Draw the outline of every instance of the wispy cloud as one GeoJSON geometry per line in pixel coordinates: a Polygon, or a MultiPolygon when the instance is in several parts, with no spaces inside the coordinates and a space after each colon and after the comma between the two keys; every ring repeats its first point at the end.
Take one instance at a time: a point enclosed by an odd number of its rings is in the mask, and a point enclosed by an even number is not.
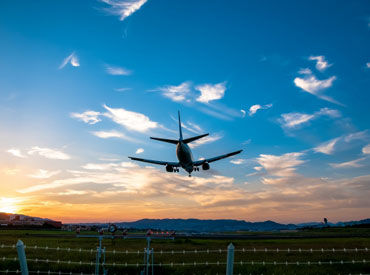
{"type": "Polygon", "coordinates": [[[125,92],[131,90],[131,88],[117,88],[113,90],[116,90],[114,91],[121,92],[125,92]]]}
{"type": "Polygon", "coordinates": [[[111,119],[116,123],[124,127],[130,131],[134,131],[144,133],[151,129],[154,129],[159,127],[158,123],[150,120],[150,118],[140,113],[126,110],[123,108],[111,108],[105,105],[104,107],[108,112],[103,115],[111,119]]]}
{"type": "Polygon", "coordinates": [[[334,99],[326,95],[324,95],[323,91],[328,88],[332,86],[334,81],[336,78],[336,76],[333,76],[327,79],[321,80],[317,79],[315,75],[311,74],[306,74],[306,76],[302,78],[303,77],[296,77],[294,80],[294,84],[298,87],[307,92],[321,99],[340,105],[343,105],[334,99]]]}
{"type": "Polygon", "coordinates": [[[111,130],[109,131],[95,131],[91,132],[94,136],[105,139],[112,138],[118,138],[132,142],[138,142],[136,139],[132,138],[121,132],[115,130],[111,130]]]}
{"type": "Polygon", "coordinates": [[[336,118],[341,116],[341,114],[338,110],[326,108],[321,108],[320,110],[312,114],[308,114],[295,112],[290,113],[282,114],[280,119],[278,120],[284,128],[295,128],[314,119],[316,119],[320,117],[321,116],[327,116],[332,118],[336,118]]]}
{"type": "Polygon", "coordinates": [[[211,101],[217,100],[223,98],[226,88],[226,82],[221,82],[223,83],[213,84],[205,84],[199,85],[194,88],[199,91],[200,91],[201,95],[200,96],[196,98],[196,101],[203,103],[208,103],[211,101]]]}
{"type": "MultiPolygon", "coordinates": [[[[199,125],[195,123],[190,121],[185,121],[187,122],[181,122],[181,124],[182,128],[187,130],[188,131],[196,134],[200,134],[204,133],[204,131],[199,125]]],[[[178,121],[178,119],[171,115],[172,116],[170,116],[173,121],[177,123],[178,121]]]]}
{"type": "Polygon", "coordinates": [[[370,62],[367,62],[366,64],[366,68],[369,69],[370,67],[370,62]]]}
{"type": "Polygon", "coordinates": [[[148,0],[100,0],[103,2],[108,5],[109,5],[109,7],[104,9],[104,10],[113,15],[119,16],[121,21],[128,17],[141,8],[147,1],[148,0]]]}
{"type": "Polygon", "coordinates": [[[39,146],[34,146],[28,152],[28,154],[32,155],[36,154],[46,158],[50,159],[67,160],[71,158],[69,155],[59,150],[55,149],[38,147],[39,146]]]}
{"type": "Polygon", "coordinates": [[[73,53],[72,53],[64,59],[60,66],[59,65],[59,69],[60,69],[64,68],[69,62],[73,67],[79,67],[80,65],[79,60],[76,54],[75,53],[74,51],[73,53]]]}
{"type": "Polygon", "coordinates": [[[164,96],[176,102],[181,102],[187,100],[187,101],[191,100],[188,97],[191,91],[191,83],[189,82],[184,82],[177,86],[171,85],[167,85],[156,89],[153,91],[161,91],[163,95],[164,96]]]}
{"type": "Polygon", "coordinates": [[[106,72],[111,75],[125,75],[125,76],[133,74],[131,73],[133,72],[125,68],[116,66],[106,65],[105,66],[106,72]]]}
{"type": "Polygon", "coordinates": [[[330,64],[326,61],[325,56],[311,56],[310,55],[309,60],[316,61],[316,69],[320,71],[323,71],[329,67],[333,65],[331,64],[330,64]]]}
{"type": "Polygon", "coordinates": [[[370,144],[367,145],[362,148],[362,153],[365,154],[370,154],[370,144]]]}
{"type": "Polygon", "coordinates": [[[312,71],[308,68],[302,68],[297,72],[300,74],[305,74],[303,75],[308,74],[308,75],[312,74],[312,71]]]}
{"type": "Polygon", "coordinates": [[[345,148],[345,145],[355,140],[367,140],[368,138],[366,129],[365,131],[361,131],[348,134],[335,138],[323,143],[318,146],[314,148],[313,147],[314,152],[318,152],[330,155],[334,153],[334,152],[337,147],[341,149],[345,148]],[[340,146],[338,145],[340,142],[340,146]]]}
{"type": "Polygon", "coordinates": [[[61,172],[60,170],[54,171],[50,171],[42,169],[40,169],[35,172],[35,173],[27,175],[32,178],[43,179],[47,179],[60,173],[61,172]]]}
{"type": "Polygon", "coordinates": [[[12,148],[6,151],[7,152],[11,154],[16,157],[22,158],[26,158],[26,156],[22,153],[20,149],[14,148],[12,148]]]}
{"type": "Polygon", "coordinates": [[[354,140],[366,140],[368,137],[367,130],[363,130],[365,131],[361,131],[348,134],[344,136],[344,141],[346,142],[350,142],[354,140]]]}
{"type": "Polygon", "coordinates": [[[102,120],[98,117],[101,116],[101,113],[99,112],[89,110],[82,113],[72,113],[69,115],[73,118],[75,118],[89,124],[95,124],[101,121],[102,120]]]}
{"type": "Polygon", "coordinates": [[[357,159],[350,161],[339,163],[330,163],[329,165],[333,167],[334,168],[356,168],[361,167],[364,165],[362,164],[358,163],[362,161],[366,158],[360,158],[358,159],[357,159]]]}
{"type": "Polygon", "coordinates": [[[136,154],[140,154],[144,152],[144,149],[142,148],[138,148],[135,153],[136,154]]]}
{"type": "Polygon", "coordinates": [[[218,134],[214,134],[214,135],[207,136],[197,140],[191,143],[189,143],[189,147],[191,148],[195,148],[202,145],[214,142],[222,138],[222,136],[218,134]]]}
{"type": "Polygon", "coordinates": [[[7,168],[9,169],[4,169],[3,172],[7,175],[14,175],[18,174],[21,170],[16,168],[7,168]]]}
{"type": "Polygon", "coordinates": [[[241,109],[240,111],[242,114],[243,119],[246,115],[246,111],[243,109],[241,109]]]}
{"type": "Polygon", "coordinates": [[[321,153],[330,155],[331,154],[334,152],[335,146],[340,139],[341,138],[335,138],[331,140],[322,144],[321,144],[313,149],[315,152],[319,152],[321,153]]]}
{"type": "Polygon", "coordinates": [[[256,105],[252,105],[249,109],[249,116],[253,116],[258,110],[268,109],[272,107],[273,106],[272,104],[268,104],[264,105],[254,104],[256,105]]]}
{"type": "Polygon", "coordinates": [[[233,159],[229,162],[236,165],[240,165],[244,163],[245,163],[246,160],[244,159],[233,159]]]}
{"type": "MultiPolygon", "coordinates": [[[[279,156],[273,155],[261,154],[257,159],[258,162],[270,175],[280,177],[289,177],[295,175],[296,167],[304,163],[304,161],[300,159],[304,153],[294,152],[292,153],[287,153],[279,156]]],[[[262,169],[255,167],[256,170],[259,171],[262,169]]]]}
{"type": "Polygon", "coordinates": [[[109,170],[123,168],[131,168],[138,167],[138,165],[131,162],[121,162],[119,163],[88,163],[82,166],[83,169],[90,170],[109,170]]]}

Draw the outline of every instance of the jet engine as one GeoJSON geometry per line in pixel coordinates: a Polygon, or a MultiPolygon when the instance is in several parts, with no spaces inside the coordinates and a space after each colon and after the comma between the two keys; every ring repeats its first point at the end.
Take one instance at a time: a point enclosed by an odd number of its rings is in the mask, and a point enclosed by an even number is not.
{"type": "Polygon", "coordinates": [[[166,165],[166,171],[169,172],[173,172],[174,170],[173,166],[169,165],[166,165]]]}
{"type": "Polygon", "coordinates": [[[210,166],[208,162],[206,162],[202,164],[202,169],[205,170],[209,170],[210,168],[210,166]]]}

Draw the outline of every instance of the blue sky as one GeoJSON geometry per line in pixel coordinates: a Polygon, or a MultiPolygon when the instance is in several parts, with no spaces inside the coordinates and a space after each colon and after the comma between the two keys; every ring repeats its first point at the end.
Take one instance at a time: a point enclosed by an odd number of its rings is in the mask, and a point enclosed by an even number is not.
{"type": "Polygon", "coordinates": [[[66,221],[83,220],[129,220],[146,217],[157,218],[169,217],[232,218],[251,220],[272,219],[283,222],[320,220],[324,214],[333,220],[367,218],[370,177],[369,95],[370,77],[370,4],[366,1],[187,1],[104,0],[100,1],[2,1],[0,5],[0,145],[2,210],[13,209],[28,214],[50,216],[66,221]],[[127,155],[175,161],[175,147],[150,140],[149,136],[177,138],[176,110],[181,110],[186,137],[209,132],[211,137],[193,147],[194,158],[209,157],[243,148],[243,154],[212,164],[211,172],[198,172],[189,180],[185,173],[166,174],[164,168],[129,162],[127,155]],[[66,210],[71,208],[85,210],[76,214],[66,210]],[[118,209],[123,207],[129,210],[123,215],[118,209]]]}

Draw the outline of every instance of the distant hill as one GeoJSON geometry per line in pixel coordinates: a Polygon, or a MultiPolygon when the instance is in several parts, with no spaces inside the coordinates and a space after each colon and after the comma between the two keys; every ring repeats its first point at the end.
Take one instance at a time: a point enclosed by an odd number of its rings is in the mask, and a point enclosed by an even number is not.
{"type": "MultiPolygon", "coordinates": [[[[283,224],[268,220],[269,221],[257,222],[248,222],[243,220],[223,219],[210,220],[190,219],[142,219],[132,222],[116,222],[115,224],[120,228],[150,229],[166,231],[169,230],[195,232],[225,232],[248,231],[269,231],[292,230],[304,228],[320,228],[328,226],[333,227],[358,226],[370,225],[370,219],[366,219],[357,221],[351,221],[325,224],[318,222],[310,222],[298,224],[283,224]]],[[[61,228],[61,222],[57,222],[46,218],[33,217],[19,214],[9,214],[0,212],[0,226],[12,225],[16,225],[20,226],[25,225],[42,225],[46,224],[61,228]]],[[[106,227],[109,225],[105,223],[77,223],[76,225],[94,225],[98,227],[106,227]]]]}
{"type": "Polygon", "coordinates": [[[216,220],[183,219],[144,219],[133,222],[120,222],[115,224],[120,227],[143,229],[149,229],[147,228],[162,230],[190,231],[201,232],[218,232],[251,231],[270,231],[294,229],[298,226],[291,224],[286,225],[284,224],[280,224],[272,221],[256,222],[248,222],[241,220],[222,219],[216,220]]]}

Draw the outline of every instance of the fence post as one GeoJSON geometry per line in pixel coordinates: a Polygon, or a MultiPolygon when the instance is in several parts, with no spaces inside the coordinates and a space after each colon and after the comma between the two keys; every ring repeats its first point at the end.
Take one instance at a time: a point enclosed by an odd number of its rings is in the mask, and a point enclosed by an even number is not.
{"type": "Polygon", "coordinates": [[[96,259],[95,270],[95,275],[99,275],[100,269],[100,265],[102,250],[102,238],[104,237],[100,236],[99,237],[99,247],[97,249],[96,259]]]}
{"type": "Polygon", "coordinates": [[[24,244],[21,240],[18,240],[17,244],[16,245],[18,256],[20,264],[21,272],[22,275],[27,275],[29,274],[28,269],[26,257],[25,253],[24,244]]]}
{"type": "Polygon", "coordinates": [[[227,254],[227,260],[226,275],[233,275],[233,270],[234,254],[234,246],[231,242],[228,247],[227,254]]]}
{"type": "Polygon", "coordinates": [[[150,251],[150,246],[151,238],[149,237],[147,237],[147,242],[146,257],[146,265],[145,269],[146,267],[145,271],[146,270],[145,274],[148,275],[149,275],[149,269],[150,255],[151,249],[150,251]]]}

